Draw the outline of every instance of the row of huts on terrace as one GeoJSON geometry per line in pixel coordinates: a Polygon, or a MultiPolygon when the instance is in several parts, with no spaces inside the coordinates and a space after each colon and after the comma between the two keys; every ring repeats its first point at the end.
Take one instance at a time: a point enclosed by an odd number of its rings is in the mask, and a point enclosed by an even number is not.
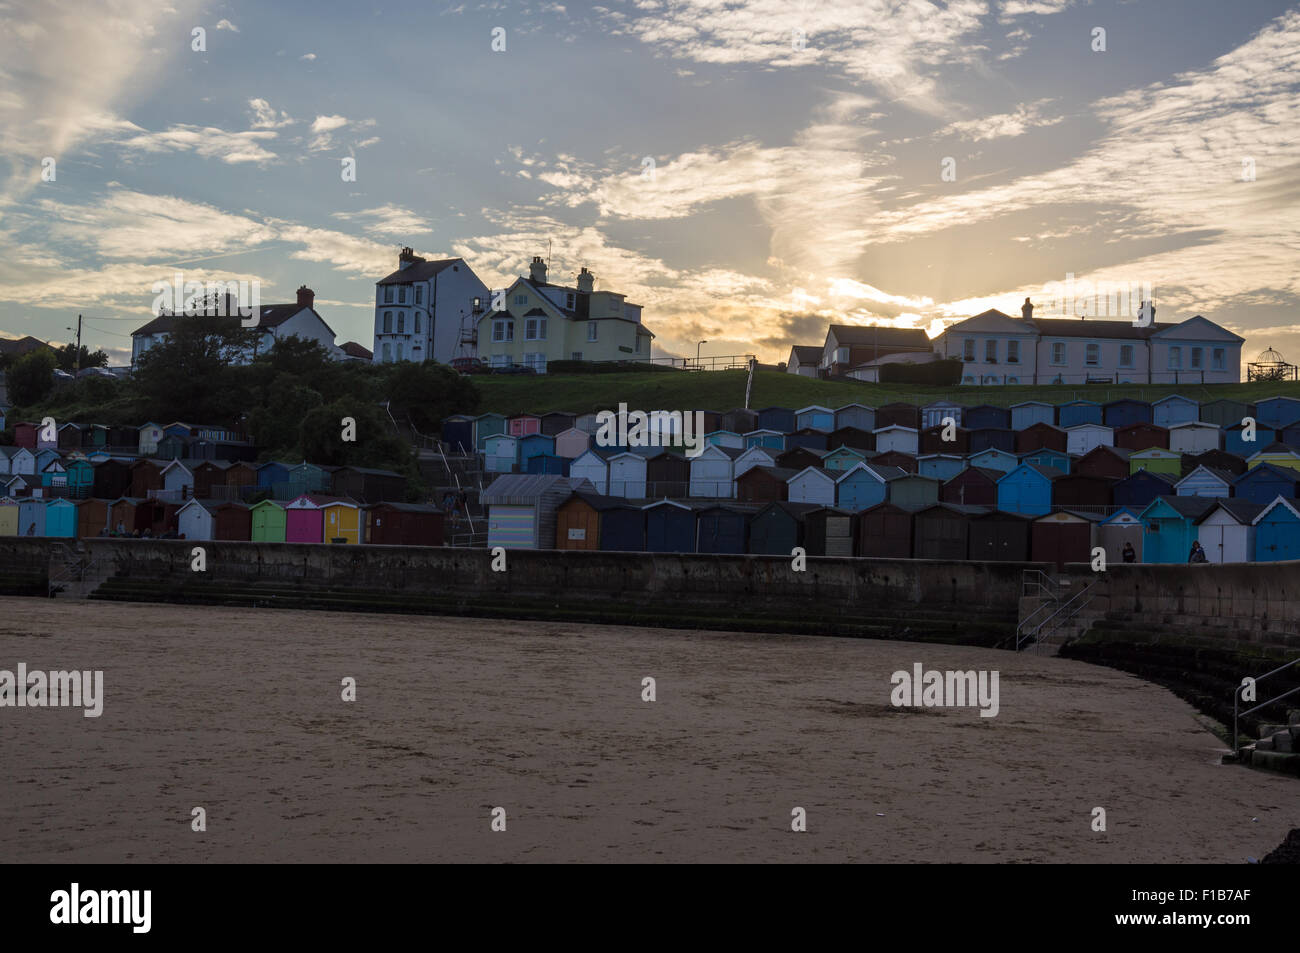
{"type": "Polygon", "coordinates": [[[150,422],[140,425],[113,425],[66,422],[53,428],[53,432],[36,422],[17,422],[13,428],[14,447],[32,450],[101,451],[116,455],[128,455],[166,459],[189,458],[247,461],[257,459],[257,448],[243,433],[227,427],[179,422],[164,424],[150,422]]]}

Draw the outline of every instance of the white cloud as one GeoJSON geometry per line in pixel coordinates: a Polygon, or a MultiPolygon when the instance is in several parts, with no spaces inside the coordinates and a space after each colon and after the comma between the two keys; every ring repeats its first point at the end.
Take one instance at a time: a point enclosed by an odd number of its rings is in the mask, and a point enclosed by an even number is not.
{"type": "Polygon", "coordinates": [[[313,61],[317,59],[317,54],[310,52],[299,57],[300,60],[309,62],[313,61]]]}
{"type": "Polygon", "coordinates": [[[274,109],[267,100],[260,98],[252,98],[248,102],[252,116],[251,128],[256,129],[273,129],[290,125],[295,121],[284,111],[274,109]]]}
{"type": "Polygon", "coordinates": [[[992,115],[980,118],[953,122],[937,132],[935,138],[953,136],[970,141],[986,141],[998,138],[1018,137],[1033,128],[1052,126],[1061,123],[1065,116],[1049,117],[1042,115],[1042,107],[1051,100],[1041,100],[1034,103],[1018,105],[1012,112],[992,115]]]}
{"type": "MultiPolygon", "coordinates": [[[[306,147],[313,152],[331,151],[340,148],[350,148],[348,144],[340,141],[340,133],[348,133],[355,134],[375,126],[375,119],[351,120],[341,115],[316,116],[311,126],[312,137],[306,147]]],[[[360,142],[351,142],[350,147],[353,150],[375,144],[380,139],[373,137],[369,137],[360,142]]]]}
{"type": "Polygon", "coordinates": [[[218,21],[216,28],[219,31],[225,30],[237,33],[240,32],[238,27],[229,20],[227,19],[222,19],[218,21]]]}
{"type": "Polygon", "coordinates": [[[267,130],[253,130],[242,132],[231,132],[212,127],[177,125],[156,133],[143,133],[120,141],[121,148],[151,153],[174,152],[192,152],[205,158],[215,158],[228,164],[251,163],[264,165],[276,159],[276,154],[265,149],[261,143],[276,138],[277,133],[267,130]]]}
{"type": "Polygon", "coordinates": [[[431,232],[428,221],[413,211],[391,204],[355,212],[333,212],[333,217],[344,221],[360,223],[363,230],[372,235],[403,237],[416,234],[427,234],[431,232]]]}

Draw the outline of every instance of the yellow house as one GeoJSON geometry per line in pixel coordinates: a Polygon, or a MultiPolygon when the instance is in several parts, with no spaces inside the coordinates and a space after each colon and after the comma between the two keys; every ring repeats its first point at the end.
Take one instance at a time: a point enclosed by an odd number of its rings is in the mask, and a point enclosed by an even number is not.
{"type": "Polygon", "coordinates": [[[550,361],[649,360],[654,336],[641,322],[641,306],[627,302],[623,294],[594,290],[595,276],[584,267],[577,277],[575,287],[554,285],[547,282],[547,264],[539,257],[533,257],[528,278],[519,278],[501,295],[496,295],[477,326],[477,355],[493,366],[516,364],[532,367],[537,373],[545,373],[550,361]]]}
{"type": "Polygon", "coordinates": [[[1300,470],[1300,455],[1282,443],[1273,443],[1248,458],[1248,467],[1252,468],[1261,463],[1269,463],[1278,467],[1288,467],[1294,470],[1300,470]]]}
{"type": "Polygon", "coordinates": [[[18,523],[19,505],[17,501],[8,497],[0,499],[0,536],[18,536],[18,523]]]}
{"type": "Polygon", "coordinates": [[[348,544],[360,544],[359,528],[360,524],[359,509],[356,504],[344,501],[333,501],[321,506],[323,521],[323,539],[327,544],[336,538],[343,538],[348,544]]]}

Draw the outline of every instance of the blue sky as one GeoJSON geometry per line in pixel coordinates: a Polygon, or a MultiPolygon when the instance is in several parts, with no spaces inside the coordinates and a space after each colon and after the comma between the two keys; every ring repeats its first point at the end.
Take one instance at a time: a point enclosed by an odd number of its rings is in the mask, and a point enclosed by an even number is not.
{"type": "Polygon", "coordinates": [[[791,343],[821,343],[828,321],[938,329],[991,306],[1010,312],[1068,273],[1095,281],[1152,283],[1161,321],[1203,314],[1245,335],[1247,360],[1269,345],[1300,361],[1300,6],[1277,2],[1002,0],[733,0],[644,0],[634,3],[227,4],[0,0],[0,331],[64,342],[77,313],[92,315],[83,340],[125,359],[131,330],[149,318],[153,284],[180,269],[188,280],[259,280],[264,304],[290,300],[301,283],[317,291],[317,309],[343,339],[372,344],[373,281],[394,269],[398,247],[466,259],[489,286],[500,286],[549,249],[555,282],[589,266],[603,287],[641,302],[659,354],[716,353],[783,359],[791,343]],[[342,181],[341,158],[356,158],[356,182],[342,181]],[[191,49],[194,27],[206,30],[206,52],[191,49]],[[40,176],[45,157],[55,160],[53,182],[40,176]],[[496,28],[505,30],[505,51],[491,49],[496,28]]]}

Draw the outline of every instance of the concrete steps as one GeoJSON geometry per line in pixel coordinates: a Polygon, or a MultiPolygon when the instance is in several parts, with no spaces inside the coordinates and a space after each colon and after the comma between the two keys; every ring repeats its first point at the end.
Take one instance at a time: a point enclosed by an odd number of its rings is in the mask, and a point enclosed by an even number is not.
{"type": "Polygon", "coordinates": [[[1293,710],[1288,713],[1288,725],[1264,724],[1259,725],[1259,741],[1242,749],[1241,760],[1252,767],[1300,777],[1300,710],[1293,710]]]}

